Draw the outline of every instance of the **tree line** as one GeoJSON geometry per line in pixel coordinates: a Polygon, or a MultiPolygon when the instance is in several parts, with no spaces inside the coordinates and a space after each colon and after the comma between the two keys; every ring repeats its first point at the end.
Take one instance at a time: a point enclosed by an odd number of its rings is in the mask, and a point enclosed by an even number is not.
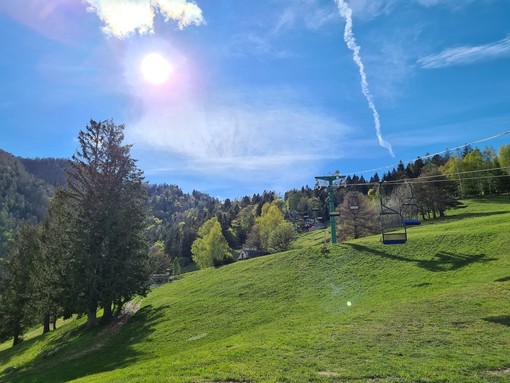
{"type": "Polygon", "coordinates": [[[402,162],[379,178],[377,173],[367,182],[358,176],[347,177],[346,186],[338,197],[340,220],[338,234],[341,239],[354,238],[377,233],[380,229],[378,219],[380,208],[380,201],[398,211],[412,198],[422,220],[442,218],[448,209],[457,207],[459,199],[501,194],[510,192],[510,145],[502,145],[497,152],[492,147],[486,147],[482,150],[468,145],[454,154],[448,151],[442,155],[438,154],[417,160],[404,166],[402,162]],[[359,203],[358,209],[351,209],[348,201],[354,194],[359,203]]]}
{"type": "Polygon", "coordinates": [[[87,328],[96,326],[98,309],[103,308],[102,319],[106,321],[136,294],[145,294],[148,290],[147,244],[143,234],[146,214],[146,186],[141,172],[130,155],[130,146],[123,144],[123,125],[116,125],[110,121],[99,122],[92,121],[78,136],[79,148],[73,156],[67,171],[67,187],[58,189],[50,204],[48,212],[41,224],[34,226],[25,223],[15,236],[0,270],[0,341],[12,337],[14,346],[21,341],[23,332],[37,321],[42,321],[44,331],[49,331],[51,322],[55,325],[56,318],[73,314],[87,315],[87,328]]]}

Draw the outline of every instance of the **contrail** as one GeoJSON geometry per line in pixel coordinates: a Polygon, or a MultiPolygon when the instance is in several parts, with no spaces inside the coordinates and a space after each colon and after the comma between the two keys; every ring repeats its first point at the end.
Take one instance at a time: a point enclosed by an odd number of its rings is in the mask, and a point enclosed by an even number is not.
{"type": "Polygon", "coordinates": [[[372,111],[376,132],[380,146],[388,149],[392,157],[395,157],[391,144],[383,139],[381,131],[379,114],[376,108],[368,86],[367,77],[364,69],[364,65],[359,54],[360,50],[360,46],[356,44],[356,40],[352,31],[352,11],[348,4],[343,0],[336,0],[341,17],[345,19],[346,23],[344,31],[344,40],[349,49],[353,51],[353,59],[358,66],[361,79],[361,84],[362,92],[366,99],[369,107],[372,111]]]}

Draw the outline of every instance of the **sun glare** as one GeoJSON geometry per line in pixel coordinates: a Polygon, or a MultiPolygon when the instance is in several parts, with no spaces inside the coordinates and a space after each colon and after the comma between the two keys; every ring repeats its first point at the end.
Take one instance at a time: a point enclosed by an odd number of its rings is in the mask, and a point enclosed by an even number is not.
{"type": "Polygon", "coordinates": [[[174,68],[171,65],[164,57],[157,53],[153,53],[144,57],[141,64],[141,71],[145,79],[150,82],[154,84],[162,84],[166,82],[169,78],[174,68]]]}

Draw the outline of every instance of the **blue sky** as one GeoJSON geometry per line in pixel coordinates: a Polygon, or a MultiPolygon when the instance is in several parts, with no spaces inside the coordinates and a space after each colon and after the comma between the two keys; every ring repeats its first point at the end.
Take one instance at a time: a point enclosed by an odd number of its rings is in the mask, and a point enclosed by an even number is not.
{"type": "MultiPolygon", "coordinates": [[[[0,148],[22,157],[70,157],[77,148],[76,137],[89,121],[111,119],[126,126],[126,142],[134,144],[132,154],[150,182],[178,184],[186,193],[196,189],[224,199],[272,190],[279,192],[314,184],[314,177],[339,170],[342,174],[389,166],[501,133],[510,130],[510,2],[505,0],[195,0],[0,0],[1,59],[0,64],[0,148]],[[148,81],[140,69],[143,58],[157,52],[172,67],[168,80],[158,85],[148,81]]],[[[483,143],[497,148],[509,142],[509,135],[483,143]]]]}

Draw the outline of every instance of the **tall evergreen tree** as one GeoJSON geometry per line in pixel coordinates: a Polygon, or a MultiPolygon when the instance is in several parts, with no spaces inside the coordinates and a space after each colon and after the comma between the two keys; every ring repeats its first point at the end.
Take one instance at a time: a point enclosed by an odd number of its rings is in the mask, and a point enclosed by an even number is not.
{"type": "Polygon", "coordinates": [[[74,312],[79,311],[76,305],[76,297],[78,293],[75,288],[76,282],[72,275],[73,267],[73,245],[70,233],[70,223],[75,221],[75,213],[66,202],[66,196],[63,190],[59,189],[51,201],[48,213],[42,225],[40,252],[35,261],[37,272],[36,285],[37,307],[43,322],[43,332],[49,332],[51,321],[55,325],[56,319],[61,315],[67,316],[74,312]]]}
{"type": "Polygon", "coordinates": [[[103,318],[108,319],[112,314],[112,303],[120,305],[135,294],[144,294],[148,287],[147,247],[143,239],[143,234],[145,215],[145,186],[142,173],[136,166],[135,160],[130,157],[130,145],[124,145],[124,126],[115,124],[111,121],[96,122],[92,120],[85,130],[80,132],[78,138],[80,147],[72,158],[70,170],[68,172],[68,199],[77,213],[73,236],[75,247],[76,264],[80,273],[80,296],[84,297],[82,304],[88,318],[87,326],[91,327],[97,324],[96,313],[99,305],[104,309],[103,318]]]}
{"type": "Polygon", "coordinates": [[[13,340],[13,347],[22,341],[22,335],[27,328],[34,323],[35,317],[33,308],[34,304],[34,285],[33,281],[34,271],[34,261],[40,248],[39,235],[39,230],[24,223],[15,237],[9,252],[6,268],[0,280],[0,342],[11,337],[13,340]]]}

